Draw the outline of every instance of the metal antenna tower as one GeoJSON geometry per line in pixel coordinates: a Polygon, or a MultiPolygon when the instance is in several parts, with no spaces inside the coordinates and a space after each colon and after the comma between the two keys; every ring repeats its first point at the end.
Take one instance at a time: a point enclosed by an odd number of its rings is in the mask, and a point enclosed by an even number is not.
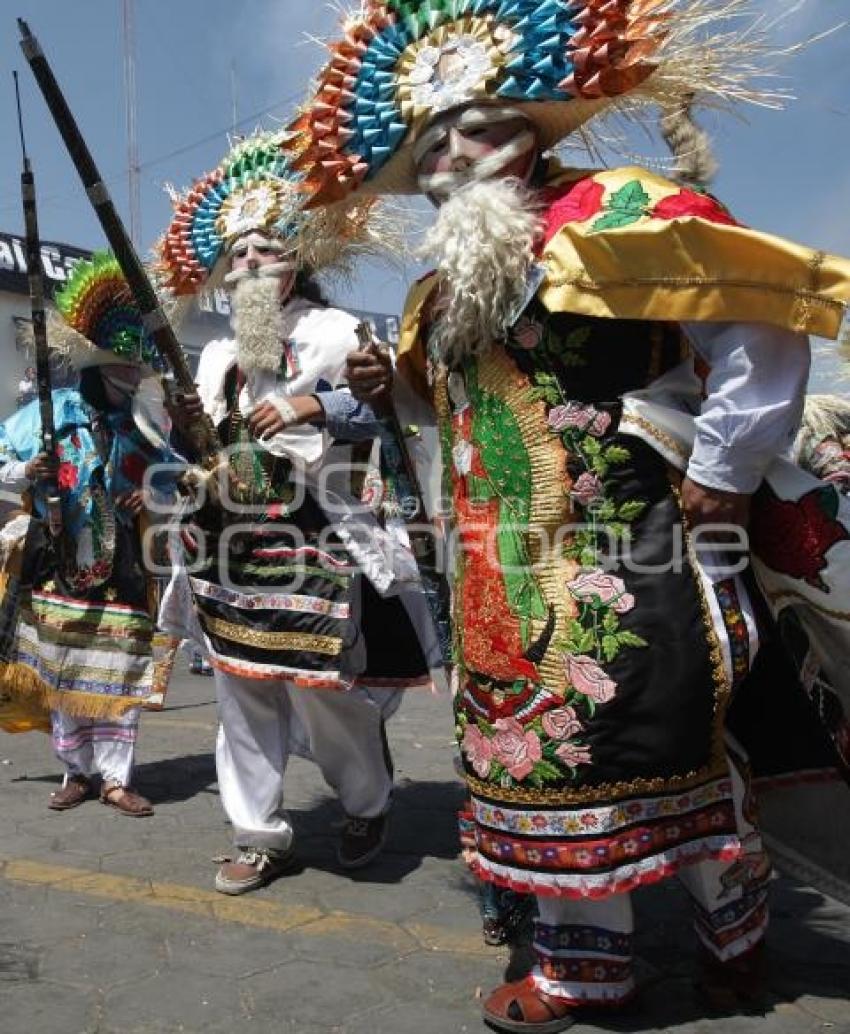
{"type": "Polygon", "coordinates": [[[137,248],[139,247],[141,231],[140,172],[137,132],[136,61],[135,48],[135,17],[134,0],[123,0],[124,81],[127,137],[127,153],[129,212],[129,230],[132,243],[137,248]]]}

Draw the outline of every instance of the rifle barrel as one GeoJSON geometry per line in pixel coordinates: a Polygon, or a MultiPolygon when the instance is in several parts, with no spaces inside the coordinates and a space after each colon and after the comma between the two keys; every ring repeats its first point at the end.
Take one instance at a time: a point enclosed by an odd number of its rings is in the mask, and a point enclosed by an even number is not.
{"type": "MultiPolygon", "coordinates": [[[[140,309],[145,328],[168,363],[181,390],[188,393],[195,391],[194,381],[184,353],[123,223],[38,40],[32,33],[26,21],[19,18],[18,23],[22,38],[20,44],[105,234],[140,309]]],[[[209,418],[205,418],[196,429],[196,442],[205,460],[221,450],[217,435],[209,418]]]]}
{"type": "MultiPolygon", "coordinates": [[[[51,376],[44,296],[44,287],[34,174],[27,154],[23,126],[23,120],[17,72],[14,76],[23,159],[21,178],[21,190],[25,227],[25,249],[36,362],[37,391],[41,425],[42,449],[54,461],[58,455],[52,394],[51,376]]],[[[62,527],[60,498],[57,477],[44,478],[47,507],[48,525],[52,534],[59,535],[62,527]]]]}

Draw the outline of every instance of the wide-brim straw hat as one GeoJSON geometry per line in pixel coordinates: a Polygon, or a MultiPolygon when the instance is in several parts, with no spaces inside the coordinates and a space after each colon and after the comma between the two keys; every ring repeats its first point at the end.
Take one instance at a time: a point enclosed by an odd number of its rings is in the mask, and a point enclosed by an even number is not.
{"type": "Polygon", "coordinates": [[[775,104],[778,94],[753,88],[750,81],[763,70],[754,56],[765,53],[765,37],[748,0],[382,0],[363,0],[359,10],[343,19],[342,37],[327,44],[331,59],[317,77],[317,88],[290,127],[292,132],[284,143],[310,192],[312,205],[336,202],[353,194],[418,193],[412,149],[433,116],[469,104],[496,104],[520,109],[535,124],[542,149],[550,149],[598,116],[614,108],[633,113],[649,103],[673,107],[697,93],[713,106],[743,99],[775,104]]]}

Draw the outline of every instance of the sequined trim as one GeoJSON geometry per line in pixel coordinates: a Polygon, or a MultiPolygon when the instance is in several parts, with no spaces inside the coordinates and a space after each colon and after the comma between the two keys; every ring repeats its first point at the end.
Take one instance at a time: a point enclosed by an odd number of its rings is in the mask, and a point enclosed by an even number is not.
{"type": "Polygon", "coordinates": [[[671,453],[686,461],[689,459],[689,453],[684,446],[670,435],[662,431],[649,421],[632,413],[624,412],[619,427],[620,431],[627,433],[630,425],[640,429],[671,453]]]}
{"type": "Polygon", "coordinates": [[[337,637],[305,634],[289,632],[270,632],[252,629],[216,618],[201,613],[202,622],[209,633],[239,644],[250,646],[265,650],[278,650],[301,651],[324,654],[334,656],[341,653],[343,644],[341,638],[337,637]]]}
{"type": "Polygon", "coordinates": [[[350,615],[350,605],[308,595],[271,593],[267,594],[247,594],[227,589],[219,585],[193,577],[190,581],[193,591],[198,595],[245,610],[282,610],[326,615],[338,619],[347,619],[350,615]]]}

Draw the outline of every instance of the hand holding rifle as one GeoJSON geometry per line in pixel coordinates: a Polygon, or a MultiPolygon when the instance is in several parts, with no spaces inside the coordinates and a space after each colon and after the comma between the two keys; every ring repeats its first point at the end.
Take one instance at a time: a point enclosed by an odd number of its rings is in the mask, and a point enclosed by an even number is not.
{"type": "Polygon", "coordinates": [[[370,404],[376,411],[383,413],[391,407],[394,372],[389,350],[377,342],[371,341],[348,355],[346,365],[346,375],[352,395],[359,401],[370,404]]]}
{"type": "Polygon", "coordinates": [[[35,457],[26,463],[24,470],[27,478],[30,482],[41,480],[45,480],[49,482],[55,481],[58,472],[59,462],[56,457],[45,452],[41,452],[35,457]]]}

